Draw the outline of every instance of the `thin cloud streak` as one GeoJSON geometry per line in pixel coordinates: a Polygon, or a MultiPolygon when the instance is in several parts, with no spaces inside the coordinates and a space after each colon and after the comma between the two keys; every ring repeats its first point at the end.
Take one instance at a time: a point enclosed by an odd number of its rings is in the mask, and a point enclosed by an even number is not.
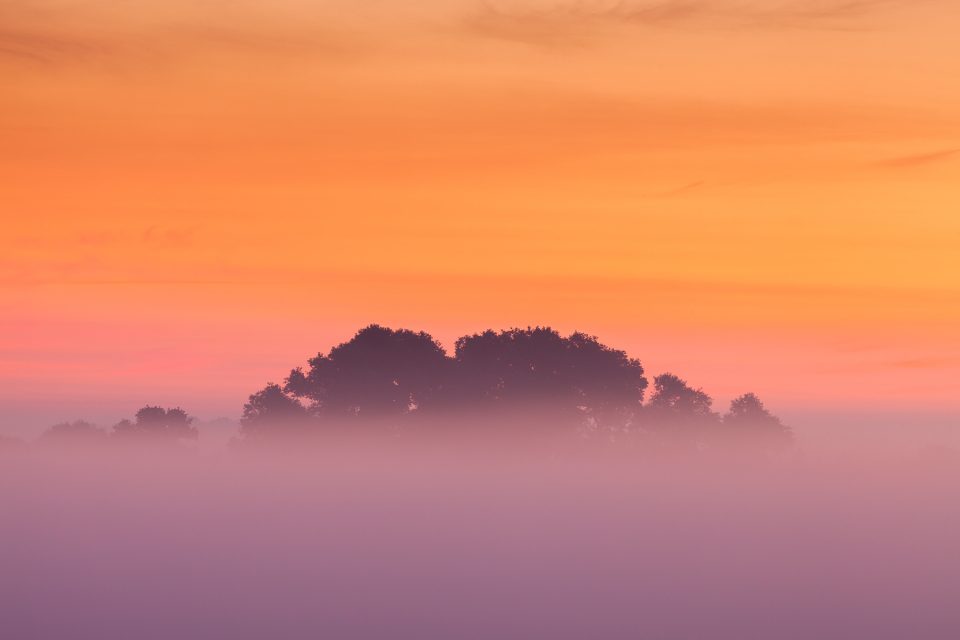
{"type": "Polygon", "coordinates": [[[960,366],[960,356],[937,356],[933,357],[922,357],[899,360],[889,363],[892,367],[904,369],[928,369],[951,368],[960,366]]]}
{"type": "Polygon", "coordinates": [[[945,370],[954,369],[960,367],[960,356],[954,355],[919,356],[877,361],[863,361],[839,366],[823,367],[819,372],[832,374],[865,373],[891,371],[912,371],[916,372],[945,370]]]}
{"type": "Polygon", "coordinates": [[[582,46],[592,41],[603,28],[622,26],[681,29],[725,29],[858,31],[869,29],[865,20],[884,7],[903,3],[899,0],[827,0],[819,2],[801,1],[770,3],[735,3],[713,0],[671,0],[656,2],[623,0],[611,6],[579,2],[569,2],[547,7],[527,8],[521,3],[513,5],[483,3],[462,21],[460,26],[463,31],[476,36],[518,42],[545,47],[568,46],[582,46]]]}
{"type": "Polygon", "coordinates": [[[58,60],[81,59],[95,55],[108,55],[115,50],[110,41],[91,36],[64,35],[53,32],[45,32],[29,28],[17,28],[15,24],[12,29],[0,30],[0,57],[11,57],[43,64],[51,64],[58,60]]]}
{"type": "Polygon", "coordinates": [[[887,159],[877,163],[878,166],[890,168],[908,168],[933,164],[950,160],[960,152],[960,148],[954,148],[919,154],[906,155],[887,159]]]}
{"type": "Polygon", "coordinates": [[[248,20],[214,22],[209,20],[158,21],[151,24],[116,24],[109,27],[99,26],[92,15],[72,23],[9,19],[0,33],[0,61],[27,63],[49,66],[81,66],[92,63],[139,62],[146,60],[152,62],[192,60],[209,54],[224,54],[263,56],[307,56],[336,59],[349,58],[370,50],[375,42],[361,34],[308,22],[299,25],[289,24],[259,25],[248,20]]]}
{"type": "Polygon", "coordinates": [[[379,48],[386,40],[423,36],[434,29],[438,20],[450,24],[458,34],[526,43],[546,47],[571,47],[591,45],[605,29],[618,26],[666,29],[859,30],[872,28],[869,19],[886,7],[915,4],[897,0],[782,0],[778,2],[734,2],[730,0],[623,0],[613,3],[596,0],[562,0],[555,4],[509,0],[472,4],[470,0],[454,5],[427,5],[416,18],[399,3],[386,3],[365,11],[333,3],[296,14],[279,7],[266,13],[248,5],[233,5],[210,12],[189,4],[177,13],[178,3],[157,6],[147,3],[138,11],[91,3],[66,8],[41,2],[15,0],[0,10],[0,58],[46,64],[80,63],[87,59],[142,57],[153,59],[192,57],[203,51],[280,55],[352,56],[379,48]]]}

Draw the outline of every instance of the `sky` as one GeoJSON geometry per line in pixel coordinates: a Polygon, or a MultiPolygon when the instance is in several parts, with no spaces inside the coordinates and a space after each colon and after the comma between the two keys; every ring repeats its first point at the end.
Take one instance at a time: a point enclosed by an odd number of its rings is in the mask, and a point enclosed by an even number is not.
{"type": "Polygon", "coordinates": [[[349,2],[9,0],[0,5],[0,406],[0,430],[23,432],[66,419],[118,420],[147,403],[181,405],[199,418],[236,417],[247,395],[372,322],[429,331],[449,348],[457,336],[487,328],[547,324],[563,332],[583,330],[641,359],[650,375],[672,370],[713,394],[719,403],[752,389],[777,413],[917,413],[960,417],[960,15],[953,0],[450,0],[349,2]]]}

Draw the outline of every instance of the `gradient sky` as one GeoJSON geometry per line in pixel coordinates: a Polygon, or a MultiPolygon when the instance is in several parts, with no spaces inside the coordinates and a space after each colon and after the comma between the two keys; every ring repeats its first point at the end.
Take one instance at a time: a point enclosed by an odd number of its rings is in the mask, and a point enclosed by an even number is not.
{"type": "Polygon", "coordinates": [[[580,328],[642,359],[650,375],[671,370],[725,400],[754,389],[776,410],[926,410],[960,414],[960,12],[954,0],[649,0],[243,1],[7,0],[0,5],[0,207],[4,222],[0,258],[0,430],[85,416],[106,421],[131,414],[144,403],[181,404],[199,417],[236,416],[246,395],[371,322],[428,330],[449,346],[456,336],[491,326],[550,324],[565,332],[580,328]]]}

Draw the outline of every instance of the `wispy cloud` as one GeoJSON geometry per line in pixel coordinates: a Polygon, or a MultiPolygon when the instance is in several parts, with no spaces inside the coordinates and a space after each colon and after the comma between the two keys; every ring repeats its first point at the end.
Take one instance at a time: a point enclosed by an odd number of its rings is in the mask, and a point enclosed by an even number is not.
{"type": "Polygon", "coordinates": [[[960,356],[929,356],[903,359],[894,361],[887,363],[889,367],[901,369],[930,369],[953,368],[960,366],[960,356]]]}
{"type": "Polygon", "coordinates": [[[492,4],[485,2],[467,16],[460,25],[465,32],[478,36],[521,42],[537,46],[582,45],[590,42],[601,28],[615,26],[634,26],[666,28],[711,29],[753,28],[758,29],[856,30],[866,29],[865,19],[884,6],[897,3],[903,0],[789,0],[777,2],[735,2],[728,0],[620,0],[614,4],[571,0],[554,5],[533,7],[520,1],[515,4],[492,4]]]}
{"type": "Polygon", "coordinates": [[[960,153],[960,148],[952,148],[917,154],[907,155],[890,158],[881,161],[877,163],[878,166],[890,168],[910,168],[918,166],[922,166],[947,161],[952,159],[960,153]]]}
{"type": "Polygon", "coordinates": [[[950,354],[946,355],[925,355],[879,360],[865,360],[820,368],[823,373],[854,373],[892,371],[914,372],[929,371],[937,371],[956,368],[960,367],[960,355],[950,354]]]}
{"type": "Polygon", "coordinates": [[[351,56],[371,45],[362,35],[309,17],[298,23],[292,20],[264,22],[242,13],[219,16],[192,16],[188,14],[175,18],[160,16],[150,19],[135,20],[124,16],[105,19],[92,8],[63,15],[14,11],[8,7],[0,10],[0,62],[56,66],[146,59],[153,61],[193,59],[206,54],[293,55],[332,57],[351,56]]]}
{"type": "Polygon", "coordinates": [[[92,56],[109,54],[113,48],[109,40],[90,36],[80,36],[73,34],[64,34],[49,30],[45,31],[36,27],[15,27],[0,30],[0,57],[10,57],[37,63],[49,64],[62,59],[78,59],[92,56]]]}

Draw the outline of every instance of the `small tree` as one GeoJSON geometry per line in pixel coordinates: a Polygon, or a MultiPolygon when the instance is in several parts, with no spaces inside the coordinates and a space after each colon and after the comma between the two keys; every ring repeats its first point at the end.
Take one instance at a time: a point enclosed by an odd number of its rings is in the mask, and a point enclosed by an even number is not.
{"type": "Polygon", "coordinates": [[[738,397],[731,402],[730,408],[723,418],[723,426],[728,435],[736,437],[738,441],[754,443],[765,448],[775,448],[789,445],[792,441],[793,437],[791,429],[783,424],[778,418],[768,411],[760,399],[754,393],[747,393],[738,397]]]}
{"type": "Polygon", "coordinates": [[[665,373],[654,378],[654,391],[644,411],[644,423],[648,430],[673,443],[700,446],[708,439],[711,430],[719,424],[721,418],[712,408],[712,398],[700,388],[693,389],[684,379],[670,373],[665,373]]]}
{"type": "Polygon", "coordinates": [[[173,442],[189,439],[198,439],[198,430],[192,426],[193,420],[182,408],[165,409],[158,406],[145,406],[136,413],[134,421],[124,420],[114,426],[114,434],[119,437],[130,438],[141,438],[173,442]]]}

